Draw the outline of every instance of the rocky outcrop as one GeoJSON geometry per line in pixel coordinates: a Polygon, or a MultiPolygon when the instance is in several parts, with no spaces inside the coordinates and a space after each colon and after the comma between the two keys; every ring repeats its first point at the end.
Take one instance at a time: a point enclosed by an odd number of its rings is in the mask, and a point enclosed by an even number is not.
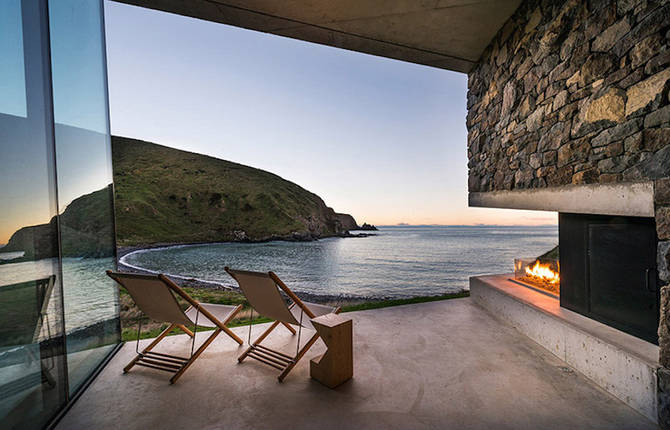
{"type": "Polygon", "coordinates": [[[378,231],[378,228],[375,226],[367,223],[363,223],[363,225],[359,227],[359,230],[372,231],[378,231]]]}
{"type": "Polygon", "coordinates": [[[339,224],[339,229],[342,233],[351,230],[355,230],[359,228],[355,220],[352,216],[348,214],[334,213],[335,218],[339,224]]]}

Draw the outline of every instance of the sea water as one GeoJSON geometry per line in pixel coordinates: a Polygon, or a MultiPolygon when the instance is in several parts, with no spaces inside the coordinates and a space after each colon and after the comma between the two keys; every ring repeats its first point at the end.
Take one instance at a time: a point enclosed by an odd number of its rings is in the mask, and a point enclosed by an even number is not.
{"type": "Polygon", "coordinates": [[[224,270],[225,265],[238,270],[273,271],[294,291],[324,296],[350,298],[402,298],[458,292],[468,289],[468,278],[473,275],[512,272],[514,258],[539,256],[558,244],[558,226],[522,227],[480,226],[395,226],[380,228],[375,236],[356,238],[331,238],[308,242],[226,243],[169,247],[138,251],[128,254],[121,259],[122,263],[136,268],[233,286],[234,282],[224,270]]]}
{"type": "MultiPolygon", "coordinates": [[[[513,272],[514,257],[535,257],[554,247],[558,242],[556,226],[538,227],[454,227],[381,227],[375,236],[356,238],[332,238],[308,242],[226,243],[170,247],[136,251],[122,257],[121,262],[130,266],[183,278],[192,278],[230,286],[236,285],[223,267],[259,271],[275,271],[294,291],[332,298],[401,298],[459,292],[468,288],[468,277],[480,274],[513,272]]],[[[49,313],[59,314],[64,306],[65,329],[68,333],[97,322],[115,318],[118,314],[117,287],[103,272],[114,265],[111,259],[64,258],[63,263],[63,301],[50,300],[49,313]]],[[[54,271],[57,260],[46,259],[32,262],[5,263],[0,265],[0,286],[46,277],[54,271]]]]}

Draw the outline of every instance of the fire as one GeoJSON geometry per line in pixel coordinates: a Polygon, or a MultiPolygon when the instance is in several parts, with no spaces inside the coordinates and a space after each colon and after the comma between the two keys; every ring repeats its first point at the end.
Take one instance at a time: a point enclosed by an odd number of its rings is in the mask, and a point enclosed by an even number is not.
{"type": "Polygon", "coordinates": [[[527,275],[531,277],[538,278],[542,281],[552,284],[560,284],[560,278],[559,273],[554,271],[549,264],[541,264],[540,261],[536,261],[532,268],[528,265],[525,269],[527,275]]]}

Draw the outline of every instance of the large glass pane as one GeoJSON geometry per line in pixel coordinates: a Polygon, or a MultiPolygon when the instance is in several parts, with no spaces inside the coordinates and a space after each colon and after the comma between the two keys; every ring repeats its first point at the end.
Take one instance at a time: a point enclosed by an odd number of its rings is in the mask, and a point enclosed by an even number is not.
{"type": "Polygon", "coordinates": [[[113,221],[111,152],[109,132],[104,41],[103,37],[102,2],[98,0],[49,0],[49,7],[56,155],[58,170],[58,197],[59,203],[65,319],[67,338],[67,354],[70,392],[74,392],[120,340],[118,301],[118,288],[105,274],[105,270],[115,268],[115,238],[113,221]]]}
{"type": "Polygon", "coordinates": [[[46,8],[43,2],[31,0],[1,0],[0,5],[0,245],[0,362],[0,428],[42,428],[64,404],[67,398],[67,383],[63,333],[64,329],[61,278],[59,272],[56,187],[55,177],[49,76],[46,8]]]}

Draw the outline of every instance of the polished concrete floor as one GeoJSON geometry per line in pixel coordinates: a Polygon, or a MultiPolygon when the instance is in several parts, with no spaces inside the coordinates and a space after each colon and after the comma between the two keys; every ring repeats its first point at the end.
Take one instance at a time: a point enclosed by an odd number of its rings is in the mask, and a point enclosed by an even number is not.
{"type": "MultiPolygon", "coordinates": [[[[222,334],[174,386],[168,384],[169,374],[151,369],[137,367],[124,376],[121,369],[135,354],[134,341],[125,345],[72,408],[59,424],[59,429],[119,428],[130,429],[252,429],[328,429],[332,428],[409,429],[437,428],[444,429],[529,429],[570,428],[617,429],[656,428],[651,422],[574,371],[541,347],[503,323],[466,298],[345,314],[354,320],[354,379],[332,391],[309,378],[309,359],[325,350],[320,340],[282,384],[276,380],[277,371],[251,359],[237,365],[236,357],[244,349],[222,334]]],[[[162,343],[164,350],[177,354],[188,354],[190,342],[186,335],[172,336],[162,343]]],[[[286,329],[280,327],[269,339],[274,346],[290,352],[295,340],[286,329]]],[[[236,332],[246,340],[248,328],[236,328],[236,332]]]]}

